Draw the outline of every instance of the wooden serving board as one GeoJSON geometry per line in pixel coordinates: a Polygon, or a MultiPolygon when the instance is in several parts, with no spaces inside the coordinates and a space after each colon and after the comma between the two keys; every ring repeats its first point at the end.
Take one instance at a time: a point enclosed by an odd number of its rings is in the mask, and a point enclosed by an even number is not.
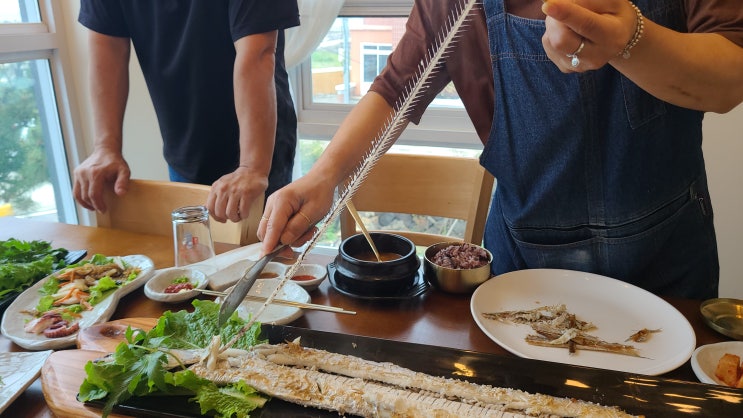
{"type": "MultiPolygon", "coordinates": [[[[125,339],[124,335],[127,326],[148,330],[156,324],[157,318],[132,318],[108,322],[90,327],[79,332],[77,340],[78,350],[65,350],[53,352],[42,367],[41,376],[42,391],[49,407],[57,418],[74,418],[101,417],[101,409],[88,407],[77,400],[78,389],[85,378],[84,366],[87,362],[103,356],[113,351],[118,344],[125,339]]],[[[122,415],[110,414],[111,418],[122,418],[122,415]]]]}

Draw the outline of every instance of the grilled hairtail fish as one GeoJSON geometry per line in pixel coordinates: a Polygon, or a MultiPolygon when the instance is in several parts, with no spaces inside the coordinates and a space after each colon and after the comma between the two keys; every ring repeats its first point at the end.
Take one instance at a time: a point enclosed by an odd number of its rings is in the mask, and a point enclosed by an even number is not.
{"type": "MultiPolygon", "coordinates": [[[[210,355],[206,361],[190,367],[193,372],[218,384],[226,384],[242,380],[262,393],[294,403],[349,414],[371,417],[524,417],[537,416],[570,417],[584,416],[597,417],[628,417],[632,416],[614,408],[577,400],[530,393],[518,390],[481,385],[455,379],[431,376],[388,363],[373,362],[356,357],[302,347],[297,343],[273,345],[259,345],[245,355],[220,359],[210,355]]],[[[219,342],[217,338],[212,346],[215,354],[219,349],[219,342]]]]}

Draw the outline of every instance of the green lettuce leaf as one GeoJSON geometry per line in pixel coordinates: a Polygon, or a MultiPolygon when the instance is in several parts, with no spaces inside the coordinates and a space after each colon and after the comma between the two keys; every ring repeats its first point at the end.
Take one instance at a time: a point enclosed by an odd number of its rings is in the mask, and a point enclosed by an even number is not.
{"type": "Polygon", "coordinates": [[[88,291],[90,295],[89,303],[94,306],[102,300],[112,291],[118,288],[119,284],[110,277],[106,276],[101,278],[97,281],[96,285],[89,288],[88,291]]]}
{"type": "Polygon", "coordinates": [[[49,242],[43,241],[25,241],[12,238],[6,240],[0,240],[0,301],[5,295],[24,290],[43,278],[66,265],[64,258],[69,252],[63,248],[53,248],[49,242]]]}
{"type": "MultiPolygon", "coordinates": [[[[203,413],[213,410],[218,417],[229,418],[233,416],[240,418],[249,416],[249,412],[262,406],[267,400],[244,383],[221,387],[208,380],[200,378],[185,368],[174,372],[165,370],[169,349],[180,349],[207,348],[213,335],[220,334],[226,343],[247,323],[234,314],[223,329],[218,328],[218,316],[220,305],[211,301],[193,300],[194,311],[165,312],[153,329],[146,333],[127,329],[126,341],[118,345],[115,352],[104,360],[89,362],[85,365],[86,377],[79,389],[79,398],[82,402],[104,399],[103,416],[108,416],[114,406],[134,396],[144,396],[152,394],[186,394],[192,396],[191,400],[198,402],[203,413]]],[[[235,343],[234,348],[246,348],[265,341],[260,339],[260,325],[256,323],[235,343]]]]}

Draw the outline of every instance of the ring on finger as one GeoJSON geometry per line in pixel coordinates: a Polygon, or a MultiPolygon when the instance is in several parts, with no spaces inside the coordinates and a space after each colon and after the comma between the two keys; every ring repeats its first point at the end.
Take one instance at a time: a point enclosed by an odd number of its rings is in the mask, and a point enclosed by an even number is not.
{"type": "Polygon", "coordinates": [[[300,210],[296,212],[298,213],[296,214],[302,215],[300,216],[304,217],[307,222],[309,227],[313,226],[314,224],[309,217],[300,210]]]}
{"type": "Polygon", "coordinates": [[[269,219],[268,217],[262,216],[261,217],[261,221],[268,221],[269,219]]]}
{"type": "Polygon", "coordinates": [[[578,48],[571,54],[567,54],[567,58],[571,58],[571,65],[574,69],[580,65],[580,60],[578,56],[578,54],[582,51],[585,46],[585,39],[581,37],[581,42],[578,48]]]}

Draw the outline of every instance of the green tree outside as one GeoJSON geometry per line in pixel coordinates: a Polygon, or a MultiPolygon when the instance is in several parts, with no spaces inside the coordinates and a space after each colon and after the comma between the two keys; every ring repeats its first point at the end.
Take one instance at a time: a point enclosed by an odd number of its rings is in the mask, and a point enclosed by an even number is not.
{"type": "Polygon", "coordinates": [[[17,214],[33,211],[35,203],[31,198],[31,191],[46,182],[49,178],[38,104],[35,98],[35,78],[31,62],[25,62],[0,64],[0,204],[10,203],[17,214]]]}

